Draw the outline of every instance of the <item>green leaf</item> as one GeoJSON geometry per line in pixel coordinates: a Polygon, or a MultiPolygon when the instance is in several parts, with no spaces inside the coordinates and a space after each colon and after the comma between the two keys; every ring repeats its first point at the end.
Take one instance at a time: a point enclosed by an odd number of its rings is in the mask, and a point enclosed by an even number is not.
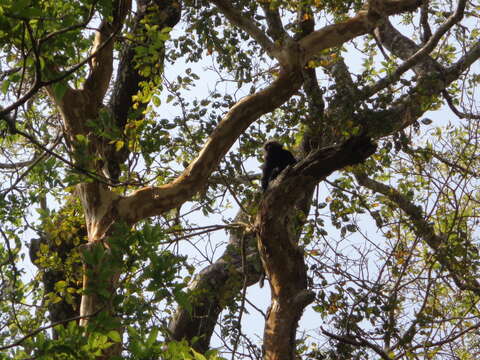
{"type": "Polygon", "coordinates": [[[78,142],[83,143],[87,143],[87,139],[85,135],[80,134],[76,134],[75,137],[76,138],[78,142]]]}
{"type": "Polygon", "coordinates": [[[1,90],[4,95],[7,94],[9,86],[10,86],[10,80],[6,79],[2,82],[1,89],[1,90]]]}
{"type": "Polygon", "coordinates": [[[61,291],[67,287],[67,282],[63,280],[62,280],[55,282],[55,290],[57,291],[61,291]]]}
{"type": "Polygon", "coordinates": [[[118,331],[112,330],[108,332],[107,336],[113,341],[117,343],[120,343],[121,341],[121,337],[118,331]]]}
{"type": "Polygon", "coordinates": [[[119,140],[115,142],[115,150],[117,151],[121,150],[124,146],[124,141],[119,140]]]}
{"type": "Polygon", "coordinates": [[[194,359],[199,360],[207,360],[207,358],[203,355],[200,353],[199,353],[192,349],[192,351],[194,355],[194,359]]]}
{"type": "Polygon", "coordinates": [[[29,6],[30,2],[30,0],[18,0],[14,1],[11,8],[12,12],[16,15],[22,15],[22,12],[29,6]]]}
{"type": "Polygon", "coordinates": [[[153,104],[158,107],[161,105],[161,101],[159,97],[157,96],[153,96],[152,99],[153,104]]]}
{"type": "Polygon", "coordinates": [[[53,93],[56,100],[61,100],[65,94],[67,90],[67,86],[62,82],[59,82],[52,84],[53,93]]]}
{"type": "Polygon", "coordinates": [[[159,331],[158,328],[153,328],[147,340],[145,345],[148,347],[152,347],[152,346],[155,342],[157,340],[158,332],[159,331]]]}

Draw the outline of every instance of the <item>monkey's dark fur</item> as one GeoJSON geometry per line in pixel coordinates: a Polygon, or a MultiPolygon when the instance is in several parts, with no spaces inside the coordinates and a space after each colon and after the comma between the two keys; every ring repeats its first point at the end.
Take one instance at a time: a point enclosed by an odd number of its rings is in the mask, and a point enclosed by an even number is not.
{"type": "Polygon", "coordinates": [[[295,158],[290,151],[283,149],[282,145],[276,141],[271,140],[264,144],[264,159],[263,172],[261,182],[262,190],[266,191],[269,183],[277,177],[281,172],[284,169],[289,165],[297,163],[295,158]]]}

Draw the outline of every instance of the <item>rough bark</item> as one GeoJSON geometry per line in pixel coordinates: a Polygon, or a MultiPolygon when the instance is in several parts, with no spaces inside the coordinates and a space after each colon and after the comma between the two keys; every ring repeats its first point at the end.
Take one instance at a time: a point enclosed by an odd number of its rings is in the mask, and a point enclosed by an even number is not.
{"type": "MultiPolygon", "coordinates": [[[[96,121],[106,92],[109,86],[113,68],[113,36],[119,31],[131,5],[129,1],[119,1],[114,9],[113,22],[103,21],[96,34],[92,52],[96,54],[91,63],[91,71],[81,90],[68,89],[62,99],[54,99],[62,115],[65,125],[66,133],[74,153],[79,150],[76,137],[81,134],[89,138],[88,153],[76,157],[76,165],[87,171],[91,169],[98,174],[102,172],[108,176],[103,182],[95,181],[78,185],[77,194],[81,200],[84,210],[90,246],[83,248],[86,252],[96,247],[92,244],[99,243],[103,246],[108,246],[104,240],[118,219],[117,206],[119,196],[108,188],[106,182],[117,182],[120,174],[120,167],[129,155],[126,146],[117,152],[113,143],[109,144],[110,140],[93,135],[86,125],[88,121],[96,121]],[[94,160],[96,156],[101,156],[101,161],[94,160]]],[[[134,56],[134,48],[138,44],[128,44],[122,53],[117,80],[114,86],[110,106],[110,111],[118,132],[123,133],[132,107],[132,96],[140,90],[139,84],[143,79],[135,69],[134,56]]],[[[160,27],[173,26],[178,22],[180,11],[179,2],[173,1],[156,3],[155,1],[139,1],[133,31],[141,34],[143,25],[142,21],[148,14],[158,16],[160,27]]],[[[89,292],[83,295],[80,310],[81,317],[89,315],[108,305],[101,302],[93,293],[89,292]]],[[[84,274],[84,289],[89,289],[96,285],[96,280],[84,274]]],[[[112,291],[115,287],[116,274],[105,286],[112,291]]],[[[88,268],[88,272],[97,273],[100,269],[88,268]]],[[[81,323],[86,324],[88,319],[84,318],[81,323]]],[[[52,98],[54,92],[49,88],[52,98]]]]}
{"type": "MultiPolygon", "coordinates": [[[[243,29],[262,45],[267,53],[278,60],[281,66],[281,73],[274,82],[263,90],[241,100],[233,106],[216,128],[197,157],[178,179],[167,185],[143,188],[126,197],[117,195],[100,182],[86,183],[79,186],[78,191],[85,210],[90,243],[103,241],[112,225],[118,222],[133,224],[142,219],[159,214],[176,207],[188,200],[205,185],[208,177],[239,136],[252,123],[262,115],[275,109],[289,99],[301,87],[304,63],[321,50],[339,45],[360,35],[370,32],[383,21],[385,16],[415,9],[420,5],[420,1],[371,1],[366,9],[353,18],[310,33],[298,41],[284,36],[285,41],[273,43],[259,29],[254,22],[250,22],[228,3],[212,0],[230,21],[243,29]]],[[[260,246],[263,260],[272,283],[273,302],[266,328],[266,358],[292,358],[294,351],[295,329],[304,307],[312,300],[311,295],[306,289],[306,278],[303,255],[297,248],[295,237],[298,232],[298,215],[290,208],[284,208],[288,198],[293,201],[305,200],[309,197],[294,190],[296,181],[300,181],[311,189],[321,178],[342,167],[361,161],[373,151],[371,143],[364,138],[354,138],[345,144],[315,151],[281,177],[282,186],[267,192],[258,217],[260,246]],[[284,203],[279,205],[273,194],[284,203]],[[282,336],[289,341],[277,341],[282,336]],[[279,209],[285,209],[285,215],[280,213],[279,209]],[[286,193],[277,189],[290,189],[286,193]],[[290,254],[286,262],[284,254],[290,254]]],[[[111,76],[113,43],[104,43],[112,36],[115,26],[103,23],[96,37],[96,47],[104,44],[92,63],[92,72],[83,90],[69,90],[62,99],[57,100],[70,139],[74,143],[76,134],[86,134],[85,121],[96,117],[111,76]]],[[[125,86],[124,90],[116,88],[111,105],[120,126],[125,123],[129,109],[122,103],[122,97],[135,92],[139,79],[128,79],[123,71],[121,62],[119,79],[125,86]]],[[[418,116],[417,112],[421,109],[420,98],[412,98],[418,100],[411,105],[404,100],[390,111],[397,111],[395,121],[385,134],[412,123],[418,116]]],[[[94,313],[98,307],[93,298],[86,298],[80,314],[86,315],[94,313]]],[[[119,177],[112,167],[110,176],[114,181],[119,177]]],[[[267,13],[271,24],[276,19],[275,14],[267,13]]],[[[116,168],[127,156],[123,155],[116,162],[116,168]]],[[[89,168],[99,168],[94,164],[84,164],[89,168]]],[[[209,323],[205,329],[210,329],[213,325],[209,323]]],[[[123,60],[129,62],[126,54],[123,60]]],[[[376,114],[379,119],[384,114],[376,114]]]]}
{"type": "MultiPolygon", "coordinates": [[[[135,38],[135,42],[128,42],[121,51],[116,79],[113,86],[111,99],[108,106],[113,119],[116,132],[122,134],[121,138],[126,145],[129,141],[125,136],[125,130],[129,117],[135,116],[137,121],[141,116],[148,105],[144,103],[138,104],[137,109],[133,111],[133,97],[141,90],[140,83],[149,80],[141,75],[136,68],[135,53],[140,41],[142,45],[148,46],[149,40],[145,31],[144,21],[147,16],[154,18],[160,29],[167,27],[174,27],[180,19],[181,9],[180,3],[175,0],[162,1],[156,0],[138,0],[136,14],[133,20],[132,36],[135,38]]],[[[121,167],[129,156],[129,150],[127,145],[119,149],[107,138],[102,143],[102,156],[105,162],[103,166],[104,174],[114,183],[118,182],[121,172],[121,167]]],[[[165,54],[164,48],[160,48],[158,65],[163,66],[165,54]]]]}
{"type": "MultiPolygon", "coordinates": [[[[115,2],[112,22],[102,21],[95,37],[90,74],[81,90],[68,89],[62,98],[55,98],[52,89],[48,89],[63,117],[66,136],[73,151],[78,150],[76,135],[86,135],[91,140],[86,160],[76,155],[76,165],[93,174],[106,169],[107,178],[96,177],[94,181],[79,185],[77,191],[84,208],[90,246],[108,246],[107,239],[113,225],[125,222],[130,225],[145,218],[161,214],[180,205],[205,186],[207,179],[238,137],[259,117],[277,108],[295,94],[302,84],[315,77],[313,69],[305,69],[305,63],[324,49],[341,46],[347,41],[376,29],[376,34],[385,47],[405,61],[391,77],[384,79],[360,93],[348,76],[343,84],[338,81],[355,101],[349,109],[342,109],[340,104],[331,103],[327,116],[323,115],[324,105],[320,98],[311,102],[322,121],[321,127],[313,123],[304,150],[306,157],[296,165],[287,169],[272,185],[261,203],[257,221],[258,239],[264,265],[270,277],[273,297],[265,331],[265,355],[267,359],[290,359],[295,357],[295,332],[299,318],[313,296],[308,290],[304,256],[297,243],[303,215],[307,213],[313,187],[322,179],[334,171],[362,161],[375,150],[367,137],[352,138],[344,144],[315,149],[320,141],[315,136],[323,125],[330,126],[328,136],[323,136],[324,144],[340,142],[334,135],[338,124],[337,115],[357,117],[367,135],[374,138],[389,135],[414,123],[425,111],[426,98],[438,95],[480,56],[480,41],[455,64],[445,69],[428,55],[444,34],[461,19],[466,1],[460,1],[457,11],[434,34],[430,33],[419,46],[396,31],[388,21],[388,16],[415,9],[425,3],[418,0],[372,0],[354,17],[315,31],[311,28],[298,39],[290,37],[284,29],[278,12],[263,4],[268,29],[267,33],[235,7],[239,2],[211,0],[232,24],[247,32],[270,56],[279,62],[281,70],[279,77],[265,89],[243,99],[233,106],[212,134],[199,154],[182,175],[169,184],[141,189],[128,196],[120,196],[107,187],[119,181],[121,166],[128,157],[128,149],[116,150],[114,145],[93,136],[86,125],[87,120],[96,120],[112,76],[114,38],[130,8],[130,1],[115,2]],[[356,105],[398,80],[403,73],[411,67],[419,76],[419,84],[384,111],[367,111],[358,115],[356,105]],[[99,154],[108,164],[101,164],[92,159],[99,154]]],[[[242,274],[240,254],[227,251],[218,262],[203,270],[192,285],[192,289],[206,289],[205,296],[195,299],[193,315],[180,308],[171,325],[172,338],[179,339],[203,335],[195,346],[201,351],[206,351],[219,311],[232,298],[225,298],[226,292],[239,293],[238,284],[229,283],[233,276],[242,274]]],[[[133,46],[128,46],[121,55],[118,74],[109,106],[117,127],[123,132],[132,108],[132,97],[139,89],[139,84],[143,79],[134,68],[133,46]]],[[[377,184],[369,185],[387,194],[410,216],[418,231],[434,250],[442,263],[453,272],[459,265],[442,250],[443,239],[426,224],[418,210],[401,196],[377,184]]],[[[152,0],[159,8],[164,26],[174,26],[179,20],[179,2],[152,0]]],[[[83,297],[81,315],[90,315],[103,307],[99,300],[88,294],[83,297]]],[[[147,12],[150,1],[139,0],[133,31],[147,12]]],[[[476,279],[455,279],[460,288],[478,290],[476,279]]],[[[339,61],[335,67],[342,75],[349,74],[345,64],[339,61]]],[[[319,98],[322,93],[317,83],[309,91],[319,98]]],[[[248,266],[249,284],[255,280],[256,272],[248,266]]],[[[85,276],[84,289],[91,288],[92,276],[85,276]]],[[[115,277],[107,286],[112,293],[115,288],[115,277]]],[[[238,246],[239,238],[232,235],[231,241],[238,246]]],[[[14,129],[14,122],[7,119],[9,126],[14,129]]],[[[242,234],[250,239],[252,234],[242,234]]]]}
{"type": "Polygon", "coordinates": [[[431,45],[438,41],[441,35],[454,24],[462,19],[465,4],[462,0],[458,5],[457,9],[437,31],[427,44],[422,47],[406,37],[393,27],[388,20],[381,24],[375,31],[383,46],[395,55],[405,61],[391,77],[380,80],[377,84],[362,90],[363,94],[360,98],[364,99],[369,97],[374,89],[378,90],[397,80],[398,74],[402,74],[408,68],[412,68],[419,76],[417,83],[408,93],[397,100],[385,111],[372,111],[367,118],[365,127],[368,134],[376,138],[387,136],[411,125],[426,111],[425,103],[428,99],[442,94],[452,82],[456,81],[459,77],[472,63],[480,58],[480,41],[476,42],[466,53],[462,58],[448,68],[443,67],[427,54],[433,49],[431,45]]]}
{"type": "MultiPolygon", "coordinates": [[[[95,55],[90,63],[90,73],[81,90],[68,88],[62,98],[56,98],[52,88],[46,88],[58,107],[63,119],[67,138],[73,151],[76,164],[85,169],[100,170],[99,165],[94,161],[94,156],[97,152],[96,146],[101,142],[88,132],[87,122],[97,120],[102,102],[109,85],[113,69],[113,48],[114,42],[113,37],[121,28],[131,6],[131,0],[118,0],[113,8],[113,21],[103,20],[96,33],[92,51],[95,55]],[[82,149],[77,146],[77,135],[85,135],[89,137],[90,142],[88,146],[89,154],[79,153],[82,149]]],[[[107,189],[105,185],[94,182],[81,184],[77,188],[77,194],[80,198],[85,214],[89,243],[91,244],[101,241],[114,221],[115,215],[111,204],[119,197],[107,189]]],[[[96,312],[101,306],[97,304],[96,298],[88,290],[82,297],[80,308],[81,324],[86,325],[88,316],[96,312]]],[[[90,278],[84,274],[84,290],[91,288],[90,278]]]]}
{"type": "Polygon", "coordinates": [[[113,22],[103,20],[95,34],[92,50],[92,54],[95,54],[90,63],[90,73],[85,81],[82,89],[73,89],[65,83],[67,89],[62,98],[56,98],[53,89],[47,86],[47,90],[57,106],[62,116],[65,128],[65,133],[73,145],[76,140],[76,135],[89,133],[86,126],[87,120],[94,120],[97,118],[99,109],[109,85],[113,69],[113,55],[114,35],[121,29],[124,20],[131,6],[131,0],[118,0],[115,5],[113,11],[113,22]]]}
{"type": "Polygon", "coordinates": [[[361,162],[373,153],[376,147],[366,138],[351,138],[345,143],[314,151],[292,168],[288,168],[272,183],[261,202],[256,222],[258,236],[259,248],[264,268],[270,280],[272,299],[272,304],[269,310],[265,327],[264,340],[264,358],[269,360],[290,359],[295,359],[295,339],[298,322],[306,306],[314,300],[314,294],[307,289],[307,277],[303,251],[297,245],[298,228],[301,224],[302,215],[299,208],[292,209],[292,204],[302,203],[308,195],[304,193],[304,185],[308,188],[338,169],[361,162]]]}
{"type": "MultiPolygon", "coordinates": [[[[424,62],[429,68],[436,63],[429,60],[428,54],[433,51],[444,34],[463,18],[464,9],[467,2],[463,0],[458,3],[457,10],[445,21],[422,47],[417,46],[410,40],[406,39],[398,33],[396,37],[400,40],[399,43],[391,43],[392,36],[395,32],[393,27],[386,21],[385,25],[381,26],[377,33],[380,37],[380,41],[388,42],[397,54],[404,59],[408,54],[408,59],[403,63],[397,67],[394,73],[376,83],[375,86],[368,88],[367,93],[374,94],[387,86],[387,85],[399,80],[402,74],[413,67],[418,73],[426,70],[417,64],[424,62]],[[380,35],[386,35],[384,38],[380,35]],[[411,52],[415,49],[414,53],[411,52]]],[[[437,65],[437,71],[441,71],[442,67],[437,65]]]]}
{"type": "MultiPolygon", "coordinates": [[[[126,197],[119,197],[114,194],[107,194],[109,189],[101,185],[85,186],[79,191],[90,191],[92,195],[84,195],[83,198],[101,195],[107,203],[101,206],[111,209],[123,221],[132,224],[144,218],[160,214],[182,204],[203,187],[209,175],[237,138],[250,124],[264,114],[278,107],[297,91],[303,81],[298,66],[309,58],[303,56],[306,47],[320,50],[326,47],[338,45],[347,40],[371,30],[378,18],[362,11],[357,17],[305,36],[299,43],[300,47],[291,43],[282,48],[282,63],[286,64],[278,79],[265,89],[241,100],[229,111],[214,131],[195,161],[192,162],[182,175],[171,183],[158,187],[150,187],[141,189],[126,197]],[[344,32],[342,28],[352,29],[350,21],[363,23],[367,22],[369,26],[363,26],[356,32],[344,32]],[[333,36],[332,31],[342,34],[333,36]]],[[[98,99],[98,94],[91,96],[88,88],[80,91],[68,91],[59,104],[70,134],[85,133],[84,120],[96,117],[97,113],[88,105],[98,99]],[[76,106],[67,106],[72,104],[75,97],[76,106]]],[[[404,1],[386,5],[386,13],[393,13],[410,10],[415,2],[404,1]]],[[[103,56],[106,63],[103,67],[103,72],[111,75],[109,47],[104,47],[98,57],[103,56]]],[[[91,214],[96,214],[92,219],[91,224],[109,223],[99,218],[106,213],[102,211],[92,211],[91,214]]],[[[99,63],[92,73],[97,81],[107,78],[98,74],[102,68],[99,63]]],[[[100,227],[91,233],[97,235],[90,237],[98,239],[107,230],[100,227]]],[[[102,34],[99,41],[106,35],[102,34]]]]}

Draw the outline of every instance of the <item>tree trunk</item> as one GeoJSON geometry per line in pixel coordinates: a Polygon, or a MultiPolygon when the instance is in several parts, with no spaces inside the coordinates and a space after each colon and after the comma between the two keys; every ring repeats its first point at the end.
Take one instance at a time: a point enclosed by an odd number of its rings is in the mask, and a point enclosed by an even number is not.
{"type": "Polygon", "coordinates": [[[373,153],[377,147],[367,138],[355,137],[340,145],[336,145],[311,152],[307,157],[292,167],[287,167],[278,178],[271,183],[260,204],[256,222],[256,226],[260,253],[264,268],[270,280],[272,299],[266,322],[264,336],[264,358],[268,360],[287,360],[296,358],[296,348],[295,343],[297,326],[305,307],[314,300],[315,294],[308,290],[306,267],[303,250],[298,245],[298,239],[300,230],[309,208],[309,203],[314,188],[319,181],[338,169],[361,162],[373,153]]]}

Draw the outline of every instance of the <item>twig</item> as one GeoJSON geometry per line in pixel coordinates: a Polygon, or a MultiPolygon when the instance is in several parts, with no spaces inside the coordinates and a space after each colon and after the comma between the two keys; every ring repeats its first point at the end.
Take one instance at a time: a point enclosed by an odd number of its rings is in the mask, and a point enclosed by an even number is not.
{"type": "Polygon", "coordinates": [[[92,317],[96,315],[105,308],[100,308],[95,312],[91,314],[85,315],[81,315],[56,322],[50,324],[43,327],[38,328],[12,344],[0,347],[0,351],[4,350],[21,345],[24,341],[31,337],[32,337],[41,332],[49,329],[61,324],[66,323],[72,321],[88,318],[92,317]]]}
{"type": "Polygon", "coordinates": [[[433,36],[431,36],[424,46],[417,51],[409,58],[400,65],[397,68],[394,73],[389,76],[383,78],[372,86],[368,86],[363,89],[363,97],[367,98],[388,86],[400,78],[402,74],[403,74],[419,62],[422,58],[433,50],[441,38],[449,29],[463,18],[464,11],[466,3],[466,0],[460,0],[457,8],[454,14],[447,19],[438,29],[433,36]]]}
{"type": "Polygon", "coordinates": [[[350,336],[343,336],[334,334],[329,332],[321,327],[322,333],[338,341],[351,345],[359,347],[367,347],[371,349],[377,353],[382,359],[387,360],[391,360],[391,357],[381,347],[362,338],[356,339],[350,336]]]}

